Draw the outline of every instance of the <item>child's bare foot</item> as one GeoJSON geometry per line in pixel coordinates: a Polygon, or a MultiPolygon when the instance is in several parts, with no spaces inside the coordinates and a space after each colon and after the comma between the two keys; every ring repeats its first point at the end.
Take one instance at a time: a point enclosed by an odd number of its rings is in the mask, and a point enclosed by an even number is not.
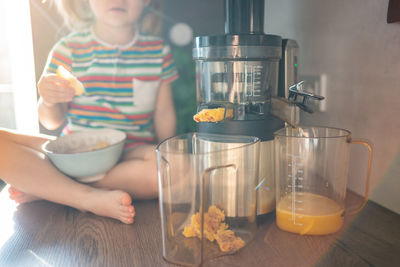
{"type": "MultiPolygon", "coordinates": [[[[132,200],[129,194],[125,192],[117,190],[113,190],[111,191],[99,189],[96,189],[88,191],[86,200],[81,207],[75,207],[83,211],[88,211],[101,216],[110,217],[119,220],[124,223],[129,224],[133,223],[134,220],[135,212],[133,205],[131,205],[132,200]]],[[[9,194],[9,198],[20,204],[31,202],[36,200],[40,200],[41,198],[31,195],[25,193],[19,190],[14,187],[10,186],[8,190],[9,194]]]]}
{"type": "Polygon", "coordinates": [[[107,190],[96,189],[88,193],[88,197],[85,203],[83,203],[83,209],[91,212],[98,215],[102,216],[109,217],[119,220],[124,223],[129,224],[133,223],[135,214],[135,210],[132,204],[131,205],[132,200],[129,194],[125,192],[118,190],[107,191],[107,190]]]}
{"type": "Polygon", "coordinates": [[[40,200],[40,198],[32,195],[27,194],[11,186],[10,186],[8,190],[9,194],[9,198],[19,204],[21,204],[31,202],[38,200],[40,200]]]}

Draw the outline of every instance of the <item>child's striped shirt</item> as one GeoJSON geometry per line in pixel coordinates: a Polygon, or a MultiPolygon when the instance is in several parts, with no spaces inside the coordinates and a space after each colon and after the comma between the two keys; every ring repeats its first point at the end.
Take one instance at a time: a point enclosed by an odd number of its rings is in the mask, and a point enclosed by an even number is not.
{"type": "Polygon", "coordinates": [[[121,130],[128,134],[126,150],[138,144],[155,142],[155,136],[153,118],[157,94],[161,83],[171,82],[178,78],[169,47],[163,40],[158,37],[136,34],[134,40],[124,46],[109,45],[98,39],[92,31],[72,33],[59,41],[51,51],[45,71],[49,73],[55,73],[58,65],[62,65],[67,69],[83,83],[86,92],[80,96],[75,96],[69,107],[67,118],[68,123],[63,130],[63,134],[89,129],[100,128],[111,128],[121,130]]]}

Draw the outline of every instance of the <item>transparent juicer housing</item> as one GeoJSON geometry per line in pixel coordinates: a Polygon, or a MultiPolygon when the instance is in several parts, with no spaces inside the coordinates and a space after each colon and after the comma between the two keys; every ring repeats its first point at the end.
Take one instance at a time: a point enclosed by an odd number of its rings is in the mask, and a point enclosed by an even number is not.
{"type": "Polygon", "coordinates": [[[197,80],[197,101],[198,111],[205,108],[214,108],[223,107],[227,109],[233,109],[233,120],[255,120],[262,119],[270,112],[270,101],[272,96],[277,95],[277,90],[279,61],[275,60],[222,60],[218,61],[196,60],[197,80]]]}

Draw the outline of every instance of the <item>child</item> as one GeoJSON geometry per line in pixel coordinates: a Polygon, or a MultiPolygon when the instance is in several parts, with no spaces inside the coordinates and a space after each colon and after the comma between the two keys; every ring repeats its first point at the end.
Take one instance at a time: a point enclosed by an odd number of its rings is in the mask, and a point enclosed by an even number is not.
{"type": "Polygon", "coordinates": [[[39,118],[42,125],[51,130],[60,127],[68,119],[62,134],[97,128],[113,128],[127,132],[127,140],[121,161],[98,181],[88,184],[81,184],[59,172],[44,156],[41,146],[50,137],[42,136],[28,136],[0,129],[0,177],[11,185],[9,191],[10,197],[20,204],[38,199],[44,199],[100,215],[114,218],[128,224],[133,222],[135,213],[131,201],[131,196],[140,199],[156,198],[158,192],[157,173],[154,142],[159,142],[175,134],[176,121],[172,95],[171,83],[177,76],[168,46],[159,38],[144,34],[139,31],[139,24],[143,10],[150,0],[58,0],[57,4],[68,25],[75,28],[90,25],[87,29],[72,33],[58,42],[51,52],[44,72],[38,83],[39,101],[39,118]],[[77,97],[68,81],[56,75],[56,69],[60,64],[74,74],[84,85],[85,93],[77,97]],[[18,167],[23,159],[25,168],[18,167]]]}

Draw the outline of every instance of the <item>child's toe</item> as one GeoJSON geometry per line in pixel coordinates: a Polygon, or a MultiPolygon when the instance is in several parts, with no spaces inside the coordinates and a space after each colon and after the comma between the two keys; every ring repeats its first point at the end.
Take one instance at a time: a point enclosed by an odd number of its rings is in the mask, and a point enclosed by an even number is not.
{"type": "Polygon", "coordinates": [[[133,223],[134,219],[133,217],[122,217],[120,218],[121,222],[122,222],[126,224],[130,224],[133,223]]]}
{"type": "Polygon", "coordinates": [[[128,193],[123,192],[120,196],[119,200],[121,204],[125,206],[129,206],[130,205],[132,201],[131,198],[128,193]]]}

